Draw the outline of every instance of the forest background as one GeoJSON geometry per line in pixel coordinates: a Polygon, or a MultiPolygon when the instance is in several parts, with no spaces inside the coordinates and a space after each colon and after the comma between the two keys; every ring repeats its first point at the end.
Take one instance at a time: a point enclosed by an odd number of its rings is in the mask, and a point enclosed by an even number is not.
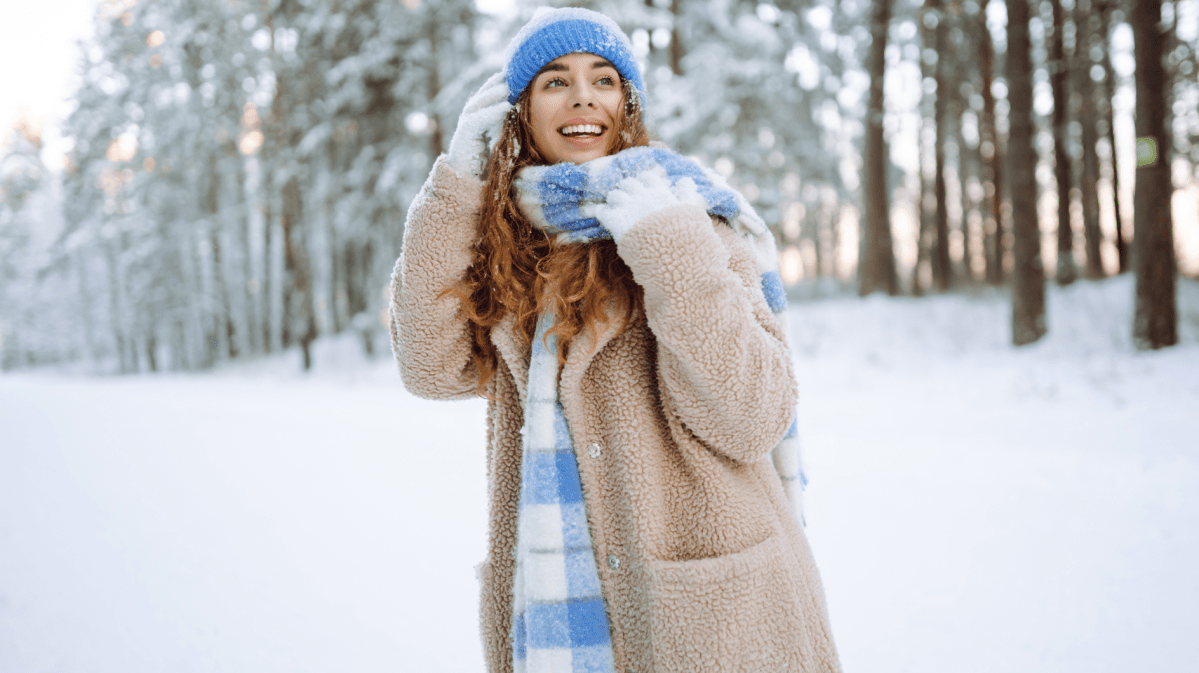
{"type": "MultiPolygon", "coordinates": [[[[481,671],[475,565],[486,557],[485,401],[424,401],[404,391],[388,348],[382,310],[408,204],[450,136],[464,99],[494,70],[508,37],[533,11],[527,2],[170,0],[0,0],[0,463],[0,672],[30,671],[481,671]],[[16,118],[9,103],[29,104],[74,64],[74,83],[50,97],[65,102],[16,118]]],[[[1195,178],[1199,0],[1162,3],[895,2],[625,2],[590,4],[616,17],[634,39],[649,81],[653,131],[676,148],[709,162],[754,200],[777,234],[792,302],[788,309],[805,472],[804,513],[844,670],[886,673],[1192,671],[1199,620],[1199,445],[1194,441],[1199,391],[1199,186],[1195,178]]]]}
{"type": "MultiPolygon", "coordinates": [[[[780,240],[781,271],[794,299],[840,293],[1011,292],[1011,342],[1031,343],[1046,333],[1045,284],[1135,273],[1136,311],[1128,328],[1141,348],[1177,342],[1177,277],[1199,274],[1199,0],[924,0],[685,1],[681,0],[606,0],[581,4],[611,15],[631,35],[649,84],[651,130],[667,144],[716,168],[756,205],[780,240]]],[[[385,288],[401,242],[405,210],[448,140],[465,98],[501,64],[502,47],[533,10],[532,2],[481,6],[470,0],[105,0],[97,4],[93,36],[78,46],[78,88],[53,150],[45,146],[39,119],[20,118],[7,133],[0,157],[0,367],[8,369],[67,362],[98,373],[201,369],[299,346],[307,369],[317,337],[353,331],[368,353],[385,349],[385,288]]]]}

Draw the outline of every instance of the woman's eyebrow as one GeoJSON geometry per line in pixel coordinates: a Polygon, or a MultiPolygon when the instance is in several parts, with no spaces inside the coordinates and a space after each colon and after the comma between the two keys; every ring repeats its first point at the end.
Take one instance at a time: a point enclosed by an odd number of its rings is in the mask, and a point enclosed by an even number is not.
{"type": "MultiPolygon", "coordinates": [[[[546,72],[561,72],[570,70],[564,63],[556,63],[552,62],[542,67],[537,74],[538,76],[546,72]]],[[[605,59],[596,60],[592,65],[592,69],[609,68],[616,69],[612,63],[605,59]]]]}

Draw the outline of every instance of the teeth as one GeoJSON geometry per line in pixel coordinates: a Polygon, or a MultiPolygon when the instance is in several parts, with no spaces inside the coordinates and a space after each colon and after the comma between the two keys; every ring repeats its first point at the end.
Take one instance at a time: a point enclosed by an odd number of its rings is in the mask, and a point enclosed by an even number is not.
{"type": "Polygon", "coordinates": [[[560,133],[564,135],[586,134],[597,135],[601,134],[603,130],[603,127],[599,125],[570,125],[560,129],[560,133]]]}

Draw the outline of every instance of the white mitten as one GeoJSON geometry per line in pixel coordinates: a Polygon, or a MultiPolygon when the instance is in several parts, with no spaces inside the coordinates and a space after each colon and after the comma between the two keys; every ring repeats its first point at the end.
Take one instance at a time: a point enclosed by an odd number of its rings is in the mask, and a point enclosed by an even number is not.
{"type": "Polygon", "coordinates": [[[683,178],[674,187],[660,168],[622,179],[607,195],[606,202],[588,207],[584,213],[594,216],[611,234],[618,244],[624,234],[651,214],[675,205],[690,204],[706,209],[706,202],[691,179],[683,178]]]}
{"type": "Polygon", "coordinates": [[[447,160],[451,168],[462,174],[482,178],[488,151],[494,147],[500,136],[504,120],[512,106],[508,101],[509,93],[504,73],[500,71],[485,81],[478,91],[467,101],[449,145],[447,160]]]}

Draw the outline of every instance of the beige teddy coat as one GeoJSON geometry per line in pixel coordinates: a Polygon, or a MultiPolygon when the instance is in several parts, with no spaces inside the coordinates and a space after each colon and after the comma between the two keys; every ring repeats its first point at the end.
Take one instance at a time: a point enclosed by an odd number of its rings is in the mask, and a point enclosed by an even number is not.
{"type": "MultiPolygon", "coordinates": [[[[809,547],[768,456],[792,422],[797,396],[788,344],[761,291],[754,259],[733,230],[695,205],[675,205],[652,214],[623,236],[617,249],[645,293],[645,310],[620,333],[614,324],[577,338],[560,375],[560,397],[574,443],[603,595],[606,603],[617,672],[839,672],[821,581],[809,547]]],[[[474,396],[479,374],[471,360],[471,339],[458,300],[440,293],[462,277],[470,262],[483,184],[453,171],[441,158],[411,206],[391,288],[392,344],[406,389],[424,398],[453,399],[474,396]]],[[[489,382],[487,465],[489,497],[489,554],[479,569],[482,640],[488,672],[512,672],[511,627],[525,386],[530,356],[509,319],[491,332],[500,357],[497,372],[489,382]]]]}

